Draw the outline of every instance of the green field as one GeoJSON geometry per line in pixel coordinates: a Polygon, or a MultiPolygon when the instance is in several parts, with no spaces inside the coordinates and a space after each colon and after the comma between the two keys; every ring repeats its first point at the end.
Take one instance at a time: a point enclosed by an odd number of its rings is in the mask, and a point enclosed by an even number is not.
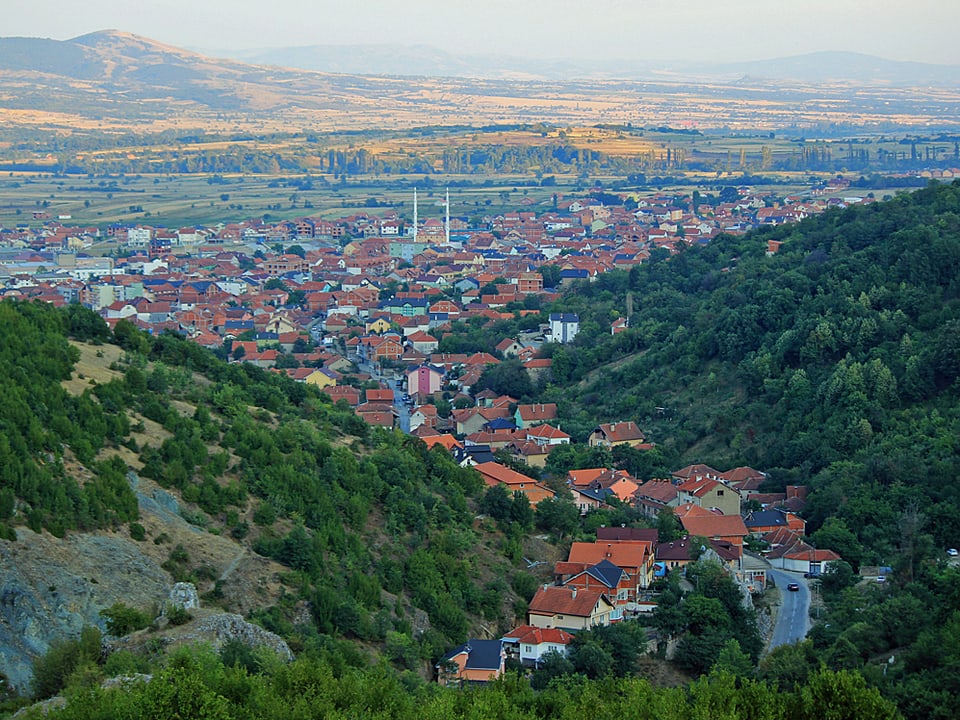
{"type": "MultiPolygon", "coordinates": [[[[20,173],[0,176],[0,226],[37,225],[45,221],[61,218],[65,224],[102,227],[114,223],[140,223],[174,228],[193,225],[210,226],[253,218],[276,220],[308,216],[332,219],[363,212],[379,214],[392,210],[412,216],[412,188],[418,183],[420,219],[443,216],[444,181],[457,182],[459,178],[431,178],[429,187],[420,176],[401,183],[394,177],[387,182],[369,181],[329,184],[321,177],[313,177],[313,188],[305,190],[289,183],[302,181],[303,177],[225,176],[212,183],[207,176],[192,175],[97,178],[20,173]],[[35,218],[34,213],[45,213],[49,218],[35,218]]],[[[550,200],[557,187],[524,186],[519,178],[500,178],[487,185],[451,189],[451,215],[473,217],[517,206],[523,197],[530,197],[537,204],[550,200]]],[[[572,177],[562,188],[565,193],[574,189],[572,177]]]]}

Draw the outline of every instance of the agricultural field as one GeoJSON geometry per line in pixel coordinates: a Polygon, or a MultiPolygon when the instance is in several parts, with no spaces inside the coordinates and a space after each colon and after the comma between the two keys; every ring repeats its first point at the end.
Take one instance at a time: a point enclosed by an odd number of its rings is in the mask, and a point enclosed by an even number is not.
{"type": "Polygon", "coordinates": [[[260,217],[273,220],[309,215],[330,218],[386,207],[410,215],[413,187],[420,188],[424,211],[430,213],[430,195],[451,186],[451,215],[473,218],[508,209],[552,203],[554,194],[565,195],[598,187],[620,191],[654,192],[679,187],[685,193],[731,184],[772,185],[780,195],[808,188],[813,180],[844,174],[852,178],[884,172],[884,166],[930,163],[960,166],[958,139],[953,137],[916,138],[871,136],[829,141],[798,139],[775,133],[702,132],[664,127],[646,128],[627,125],[424,127],[406,131],[312,134],[292,133],[222,136],[203,133],[111,136],[104,134],[48,140],[44,143],[0,143],[0,224],[8,227],[44,219],[68,219],[72,224],[104,226],[113,223],[144,223],[161,226],[210,225],[260,217]]]}

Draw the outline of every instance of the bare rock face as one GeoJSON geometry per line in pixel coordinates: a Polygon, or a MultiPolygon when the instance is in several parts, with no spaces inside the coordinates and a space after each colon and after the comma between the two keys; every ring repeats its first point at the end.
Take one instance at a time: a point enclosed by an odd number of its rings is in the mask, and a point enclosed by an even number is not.
{"type": "Polygon", "coordinates": [[[95,626],[105,631],[105,622],[99,611],[118,602],[137,607],[148,607],[162,602],[168,595],[171,580],[158,562],[145,555],[135,543],[118,536],[73,534],[61,539],[17,527],[18,541],[0,541],[0,671],[6,674],[13,689],[19,693],[28,692],[32,676],[32,662],[46,653],[54,640],[78,637],[83,626],[95,626]]]}
{"type": "Polygon", "coordinates": [[[196,587],[191,583],[179,582],[174,584],[170,592],[169,599],[170,604],[181,610],[186,610],[199,609],[200,605],[199,598],[196,587]]]}

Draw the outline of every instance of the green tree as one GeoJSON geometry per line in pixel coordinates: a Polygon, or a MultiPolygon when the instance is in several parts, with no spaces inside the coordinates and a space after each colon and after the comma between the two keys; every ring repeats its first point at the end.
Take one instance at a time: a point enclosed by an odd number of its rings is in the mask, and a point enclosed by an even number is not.
{"type": "Polygon", "coordinates": [[[800,689],[798,696],[799,701],[795,715],[802,720],[858,720],[862,718],[876,718],[882,720],[894,720],[900,716],[894,704],[882,697],[876,688],[868,687],[863,677],[856,673],[845,671],[832,672],[824,669],[812,675],[806,685],[800,689]]]}
{"type": "Polygon", "coordinates": [[[578,528],[580,515],[578,508],[570,501],[554,497],[542,500],[538,503],[536,509],[536,524],[539,529],[554,533],[559,542],[572,533],[578,528]]]}
{"type": "Polygon", "coordinates": [[[843,519],[836,517],[827,518],[824,524],[810,536],[817,548],[833,550],[855,567],[858,567],[863,555],[863,548],[857,537],[847,526],[843,519]]]}
{"type": "Polygon", "coordinates": [[[107,632],[116,637],[122,637],[131,633],[149,626],[153,618],[147,613],[119,602],[99,612],[100,616],[106,618],[107,632]]]}
{"type": "Polygon", "coordinates": [[[758,677],[783,691],[794,691],[806,684],[811,673],[818,669],[822,662],[811,640],[804,640],[798,643],[787,644],[776,647],[762,658],[758,667],[758,677]]]}
{"type": "Polygon", "coordinates": [[[79,638],[58,640],[53,642],[46,653],[34,662],[32,692],[35,699],[42,699],[55,695],[65,688],[71,675],[84,665],[97,665],[101,658],[101,635],[96,627],[86,627],[81,630],[79,638]]]}
{"type": "Polygon", "coordinates": [[[505,486],[501,484],[497,484],[487,489],[480,501],[479,509],[483,513],[498,521],[507,520],[510,516],[512,501],[511,497],[505,486]]]}
{"type": "Polygon", "coordinates": [[[751,678],[754,674],[755,668],[750,656],[743,652],[738,641],[731,637],[724,645],[713,666],[713,671],[726,672],[738,678],[751,678]]]}

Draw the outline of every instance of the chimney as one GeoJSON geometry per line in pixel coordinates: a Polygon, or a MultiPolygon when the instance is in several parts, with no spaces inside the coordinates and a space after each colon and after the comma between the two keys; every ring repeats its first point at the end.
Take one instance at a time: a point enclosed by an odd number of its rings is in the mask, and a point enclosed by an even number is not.
{"type": "Polygon", "coordinates": [[[571,587],[571,598],[576,598],[577,592],[577,588],[575,587],[571,587]]]}

